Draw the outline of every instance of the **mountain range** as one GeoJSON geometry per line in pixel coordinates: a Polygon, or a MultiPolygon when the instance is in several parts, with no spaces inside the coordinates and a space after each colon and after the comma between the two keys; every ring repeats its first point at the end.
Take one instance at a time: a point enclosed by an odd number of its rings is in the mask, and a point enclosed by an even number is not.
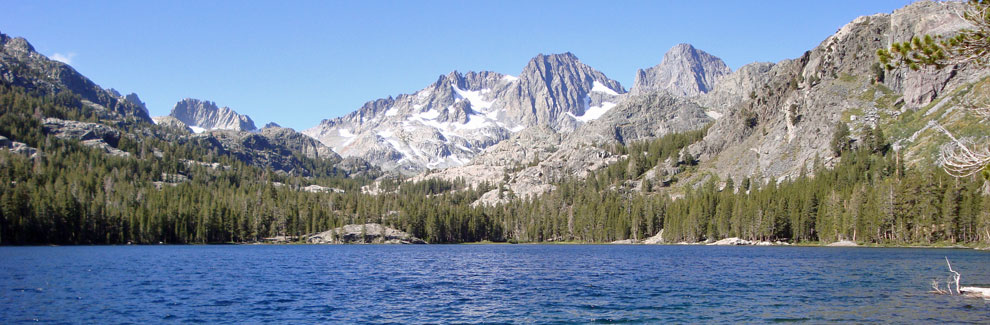
{"type": "MultiPolygon", "coordinates": [[[[26,40],[0,34],[0,78],[6,83],[45,94],[74,93],[87,105],[118,124],[106,126],[126,138],[121,122],[155,123],[174,130],[184,139],[205,139],[220,151],[235,153],[244,161],[285,173],[310,174],[295,158],[325,159],[336,165],[347,161],[359,171],[379,170],[416,179],[463,179],[472,184],[505,182],[504,189],[495,189],[478,203],[498,203],[501,191],[510,190],[517,195],[537,195],[554,188],[554,183],[577,174],[579,178],[621,159],[635,158],[636,153],[615,153],[608,146],[635,143],[671,134],[708,128],[703,140],[684,148],[684,153],[698,159],[700,168],[677,177],[690,185],[712,178],[720,180],[754,178],[764,182],[785,180],[813,170],[815,161],[828,166],[836,162],[827,144],[838,123],[848,123],[856,140],[867,130],[882,125],[909,163],[933,160],[934,148],[947,139],[928,124],[899,122],[898,117],[921,110],[924,118],[948,125],[966,123],[946,102],[964,99],[973,87],[984,87],[987,70],[965,65],[943,70],[878,69],[874,50],[921,33],[950,34],[966,25],[952,14],[952,4],[920,2],[894,12],[857,18],[799,57],[774,63],[752,63],[733,72],[721,59],[685,43],[672,47],[655,66],[638,70],[631,90],[582,62],[572,53],[536,55],[515,76],[491,71],[449,72],[418,91],[370,101],[348,115],[326,119],[301,132],[272,125],[258,130],[251,118],[207,100],[186,98],[178,101],[168,116],[151,118],[136,93],[123,96],[111,89],[103,89],[65,64],[39,55],[26,40]]],[[[644,180],[657,185],[679,172],[676,160],[660,162],[629,188],[641,191],[644,180]]],[[[50,123],[53,134],[76,134],[65,130],[70,123],[50,123]]],[[[113,146],[111,140],[96,144],[113,146]]]]}

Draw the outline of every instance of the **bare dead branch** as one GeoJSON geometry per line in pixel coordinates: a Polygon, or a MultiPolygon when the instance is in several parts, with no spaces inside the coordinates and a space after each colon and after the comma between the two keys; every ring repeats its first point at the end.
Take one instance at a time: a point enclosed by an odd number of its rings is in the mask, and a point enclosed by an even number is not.
{"type": "Polygon", "coordinates": [[[946,294],[946,292],[941,290],[939,286],[939,281],[936,279],[932,279],[932,283],[931,283],[933,291],[931,291],[932,293],[939,294],[946,294]]]}
{"type": "MultiPolygon", "coordinates": [[[[960,288],[959,284],[961,276],[958,272],[954,271],[951,266],[946,256],[945,258],[950,272],[954,274],[953,279],[956,285],[956,292],[957,294],[961,294],[960,288]]],[[[948,284],[948,289],[951,295],[951,283],[948,284]]]]}
{"type": "Polygon", "coordinates": [[[959,139],[935,121],[934,126],[948,136],[952,141],[943,145],[940,151],[940,157],[939,161],[947,173],[955,177],[968,177],[981,171],[986,165],[990,164],[990,139],[985,138],[977,140],[970,138],[959,139]]]}

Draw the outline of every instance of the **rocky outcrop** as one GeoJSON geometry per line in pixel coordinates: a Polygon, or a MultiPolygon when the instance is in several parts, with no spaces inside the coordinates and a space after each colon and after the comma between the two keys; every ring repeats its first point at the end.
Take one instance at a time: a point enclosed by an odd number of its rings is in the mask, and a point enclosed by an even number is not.
{"type": "Polygon", "coordinates": [[[43,121],[43,129],[46,134],[51,134],[60,139],[76,140],[80,141],[95,140],[107,143],[112,146],[116,146],[120,138],[120,132],[113,128],[102,124],[59,119],[55,118],[45,118],[43,121]]]}
{"type": "Polygon", "coordinates": [[[119,149],[115,147],[110,145],[102,140],[95,139],[93,140],[88,140],[80,141],[80,144],[94,148],[100,149],[103,153],[108,154],[113,156],[124,157],[129,157],[132,155],[130,153],[119,149]]]}
{"type": "Polygon", "coordinates": [[[65,92],[70,92],[75,94],[100,112],[108,119],[120,119],[131,117],[144,122],[151,122],[147,110],[134,95],[131,101],[114,91],[103,89],[65,63],[53,60],[37,52],[29,42],[23,38],[13,38],[0,32],[0,79],[5,83],[17,86],[43,94],[54,95],[65,92]]]}
{"type": "Polygon", "coordinates": [[[147,111],[147,109],[146,104],[142,101],[140,100],[139,96],[135,93],[131,93],[123,97],[125,100],[145,111],[147,111]]]}
{"type": "Polygon", "coordinates": [[[224,130],[247,131],[253,131],[257,129],[250,117],[236,113],[236,112],[228,107],[218,107],[214,102],[195,99],[187,98],[176,103],[169,115],[181,121],[196,131],[223,129],[224,130]]]}
{"type": "Polygon", "coordinates": [[[755,95],[755,91],[759,88],[764,86],[769,80],[770,75],[769,72],[774,65],[773,63],[760,62],[745,65],[734,72],[721,78],[717,86],[712,89],[707,93],[693,98],[696,103],[706,108],[706,112],[712,117],[716,119],[729,113],[732,108],[745,100],[750,99],[750,95],[755,95]]]}
{"type": "Polygon", "coordinates": [[[298,153],[316,159],[327,159],[332,165],[341,161],[340,157],[311,139],[288,129],[260,133],[226,130],[216,130],[203,132],[192,137],[204,145],[210,146],[220,154],[229,154],[248,164],[271,169],[275,171],[293,175],[310,176],[310,172],[296,155],[298,153]]]}
{"type": "Polygon", "coordinates": [[[327,159],[339,161],[341,157],[330,149],[318,141],[309,137],[290,128],[268,126],[257,133],[268,139],[269,142],[277,146],[281,146],[310,158],[319,159],[327,159]]]}
{"type": "Polygon", "coordinates": [[[30,157],[34,158],[39,151],[35,148],[31,147],[26,144],[21,142],[13,141],[3,136],[0,136],[0,149],[5,149],[13,153],[19,154],[30,157]]]}
{"type": "Polygon", "coordinates": [[[347,225],[309,236],[307,240],[309,243],[320,244],[426,244],[426,242],[407,233],[402,231],[380,225],[376,223],[369,223],[367,224],[357,224],[347,225]]]}
{"type": "Polygon", "coordinates": [[[663,229],[661,229],[657,234],[644,240],[642,243],[645,244],[662,244],[665,242],[663,236],[663,229]]]}
{"type": "Polygon", "coordinates": [[[51,134],[60,139],[80,141],[78,142],[83,145],[100,149],[109,154],[122,157],[129,157],[130,153],[120,150],[116,148],[121,137],[121,133],[117,130],[111,127],[102,124],[59,119],[55,118],[44,118],[43,129],[46,134],[51,134]]]}
{"type": "Polygon", "coordinates": [[[152,118],[155,124],[170,128],[181,130],[185,133],[193,133],[192,129],[188,127],[185,123],[171,116],[158,116],[152,118]]]}
{"type": "Polygon", "coordinates": [[[712,90],[721,79],[731,73],[731,69],[719,58],[695,48],[689,44],[678,44],[669,50],[664,56],[660,64],[647,69],[641,69],[637,71],[634,85],[630,93],[643,93],[659,91],[666,91],[676,96],[689,97],[705,94],[712,90]]]}
{"type": "Polygon", "coordinates": [[[345,193],[345,190],[338,188],[327,187],[316,185],[310,185],[301,188],[302,192],[303,191],[314,193],[345,193]]]}
{"type": "MultiPolygon", "coordinates": [[[[885,72],[877,68],[876,49],[888,47],[892,42],[909,40],[911,35],[947,33],[965,26],[953,13],[962,3],[917,2],[893,13],[860,17],[841,28],[815,48],[796,59],[781,61],[767,68],[753,69],[748,77],[736,76],[740,71],[726,78],[744,81],[732,86],[728,100],[702,96],[702,102],[731,104],[741,91],[752,89],[743,99],[724,111],[724,115],[714,124],[703,141],[690,147],[689,151],[701,160],[703,169],[725,179],[731,177],[738,181],[745,177],[755,176],[763,182],[780,181],[798,176],[801,170],[812,170],[815,157],[825,161],[832,157],[828,144],[838,122],[843,121],[850,124],[856,138],[864,128],[876,126],[881,116],[895,117],[909,110],[928,104],[938,95],[986,76],[988,71],[966,66],[958,66],[940,70],[912,71],[905,69],[885,72]]],[[[711,93],[720,92],[721,83],[711,93]]]]}
{"type": "Polygon", "coordinates": [[[855,242],[847,240],[843,240],[841,241],[840,241],[828,244],[827,246],[832,247],[855,247],[860,246],[855,242]]]}
{"type": "Polygon", "coordinates": [[[752,245],[755,243],[752,241],[746,240],[735,237],[730,237],[732,238],[727,238],[719,240],[707,245],[724,246],[748,245],[752,245]]]}

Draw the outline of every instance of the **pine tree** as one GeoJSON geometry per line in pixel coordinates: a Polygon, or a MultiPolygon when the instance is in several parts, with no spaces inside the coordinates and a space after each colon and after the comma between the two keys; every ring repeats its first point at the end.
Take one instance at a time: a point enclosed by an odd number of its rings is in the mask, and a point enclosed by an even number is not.
{"type": "Polygon", "coordinates": [[[836,126],[831,140],[830,145],[833,155],[837,157],[841,155],[843,151],[849,150],[851,141],[850,138],[850,130],[847,124],[840,121],[836,126]]]}

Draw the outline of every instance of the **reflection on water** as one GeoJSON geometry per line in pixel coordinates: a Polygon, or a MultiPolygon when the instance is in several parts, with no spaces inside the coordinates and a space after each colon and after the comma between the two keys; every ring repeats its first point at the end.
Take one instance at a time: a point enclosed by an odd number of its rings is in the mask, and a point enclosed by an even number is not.
{"type": "Polygon", "coordinates": [[[927,294],[932,278],[947,276],[943,257],[948,256],[963,275],[964,284],[990,283],[990,252],[966,250],[772,247],[537,245],[294,246],[131,246],[109,247],[0,247],[0,323],[69,321],[81,323],[116,322],[155,323],[166,321],[222,323],[259,322],[371,322],[375,323],[524,322],[769,322],[792,321],[829,322],[990,322],[990,301],[927,294]]]}

